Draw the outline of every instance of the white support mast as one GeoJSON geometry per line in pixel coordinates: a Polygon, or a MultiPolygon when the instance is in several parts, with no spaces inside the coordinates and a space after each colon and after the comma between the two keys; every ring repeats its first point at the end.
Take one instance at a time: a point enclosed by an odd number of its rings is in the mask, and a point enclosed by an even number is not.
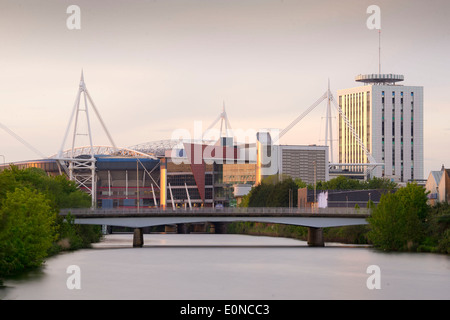
{"type": "Polygon", "coordinates": [[[343,111],[337,103],[336,100],[330,90],[329,80],[328,83],[328,88],[326,92],[315,102],[311,106],[295,119],[286,127],[281,131],[278,137],[274,137],[273,144],[282,137],[315,108],[326,99],[327,101],[327,118],[325,138],[326,144],[329,148],[330,155],[329,159],[333,159],[333,149],[332,145],[333,143],[332,132],[331,109],[331,102],[342,117],[346,125],[349,129],[354,137],[359,146],[360,146],[367,157],[369,163],[353,164],[343,164],[333,163],[333,160],[330,161],[329,166],[340,166],[344,165],[349,166],[363,166],[368,167],[372,169],[376,166],[380,165],[384,165],[384,163],[377,163],[376,161],[369,151],[348,119],[343,111]]]}
{"type": "Polygon", "coordinates": [[[186,182],[185,183],[185,187],[188,200],[188,205],[189,203],[190,210],[192,210],[192,205],[188,189],[186,182]]]}
{"type": "Polygon", "coordinates": [[[220,125],[219,138],[226,137],[227,137],[230,131],[232,135],[232,129],[225,108],[225,102],[223,102],[222,112],[219,115],[209,127],[204,131],[203,136],[204,137],[207,133],[210,130],[221,120],[220,125]],[[225,128],[225,132],[223,132],[223,128],[225,128]]]}
{"type": "Polygon", "coordinates": [[[154,206],[157,207],[158,207],[158,206],[155,194],[153,183],[151,185],[153,197],[154,202],[154,206]]]}
{"type": "Polygon", "coordinates": [[[89,115],[89,108],[91,107],[99,120],[113,148],[117,149],[116,145],[108,131],[86,87],[84,80],[84,75],[82,70],[79,88],[72,112],[60,149],[56,158],[59,162],[68,172],[70,180],[75,181],[78,186],[88,191],[92,198],[92,208],[96,208],[96,187],[95,158],[92,132],[91,129],[91,123],[89,115]],[[89,152],[81,157],[75,155],[76,144],[78,136],[88,136],[89,144],[89,152]],[[63,157],[64,148],[73,122],[73,131],[71,147],[67,157],[63,157]],[[87,126],[87,132],[79,132],[80,113],[84,113],[85,117],[85,122],[87,126]],[[84,106],[79,102],[84,101],[84,106]],[[88,100],[91,105],[89,107],[88,100]]]}
{"type": "Polygon", "coordinates": [[[176,209],[175,206],[173,195],[170,183],[168,185],[170,193],[172,205],[172,209],[174,210],[176,209]]]}
{"type": "Polygon", "coordinates": [[[328,78],[327,102],[326,118],[325,135],[325,145],[329,147],[329,158],[331,163],[333,163],[334,162],[333,157],[333,136],[332,125],[331,104],[331,97],[332,95],[330,89],[330,82],[328,78]]]}

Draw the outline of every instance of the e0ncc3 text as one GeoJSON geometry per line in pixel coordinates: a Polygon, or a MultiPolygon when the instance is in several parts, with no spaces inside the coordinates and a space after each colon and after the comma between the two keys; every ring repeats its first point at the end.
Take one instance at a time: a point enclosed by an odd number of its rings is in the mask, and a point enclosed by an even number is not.
{"type": "Polygon", "coordinates": [[[209,306],[194,306],[189,304],[186,306],[181,307],[180,312],[181,315],[203,315],[208,317],[208,318],[212,316],[214,312],[220,313],[226,315],[269,315],[269,305],[252,305],[254,304],[246,305],[236,304],[229,305],[225,305],[221,308],[209,306]]]}

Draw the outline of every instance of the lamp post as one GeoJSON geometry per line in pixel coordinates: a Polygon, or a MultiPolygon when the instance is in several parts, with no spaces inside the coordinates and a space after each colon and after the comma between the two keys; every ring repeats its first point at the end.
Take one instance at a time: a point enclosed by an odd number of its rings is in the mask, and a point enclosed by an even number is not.
{"type": "Polygon", "coordinates": [[[347,214],[348,212],[348,195],[346,195],[346,200],[347,210],[347,214]]]}
{"type": "Polygon", "coordinates": [[[314,167],[314,203],[313,201],[314,205],[314,210],[315,212],[316,202],[316,182],[317,178],[316,171],[317,164],[316,160],[313,161],[314,167]]]}

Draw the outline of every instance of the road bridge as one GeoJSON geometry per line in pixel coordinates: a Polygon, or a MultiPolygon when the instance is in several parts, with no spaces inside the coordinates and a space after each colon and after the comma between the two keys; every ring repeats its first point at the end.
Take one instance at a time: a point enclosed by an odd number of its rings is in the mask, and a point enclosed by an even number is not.
{"type": "Polygon", "coordinates": [[[157,208],[153,209],[144,208],[116,209],[64,209],[59,213],[64,216],[70,214],[75,218],[74,223],[81,224],[102,225],[128,227],[134,229],[133,247],[143,247],[143,237],[142,228],[151,226],[166,225],[183,225],[193,223],[211,223],[217,227],[221,224],[237,221],[245,221],[294,225],[308,227],[308,246],[324,246],[323,235],[323,228],[368,224],[367,219],[370,215],[368,209],[340,208],[265,208],[200,208],[191,210],[177,209],[179,210],[157,208]]]}

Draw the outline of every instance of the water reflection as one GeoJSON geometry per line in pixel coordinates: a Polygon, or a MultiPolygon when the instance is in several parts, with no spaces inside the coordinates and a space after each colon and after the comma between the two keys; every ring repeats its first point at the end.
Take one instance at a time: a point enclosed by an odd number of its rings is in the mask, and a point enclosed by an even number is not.
{"type": "Polygon", "coordinates": [[[369,248],[337,246],[318,248],[308,248],[305,242],[292,239],[235,235],[194,234],[187,235],[167,234],[146,234],[144,248],[132,248],[131,234],[107,236],[104,242],[95,245],[92,249],[63,254],[48,260],[44,268],[21,278],[8,280],[5,284],[9,288],[0,290],[5,299],[222,299],[287,299],[450,299],[450,257],[441,255],[399,253],[387,254],[369,248]],[[68,290],[66,284],[67,278],[66,267],[75,264],[81,268],[81,290],[68,290]],[[381,290],[369,290],[365,284],[369,276],[366,272],[368,265],[377,264],[381,270],[381,290]]]}

